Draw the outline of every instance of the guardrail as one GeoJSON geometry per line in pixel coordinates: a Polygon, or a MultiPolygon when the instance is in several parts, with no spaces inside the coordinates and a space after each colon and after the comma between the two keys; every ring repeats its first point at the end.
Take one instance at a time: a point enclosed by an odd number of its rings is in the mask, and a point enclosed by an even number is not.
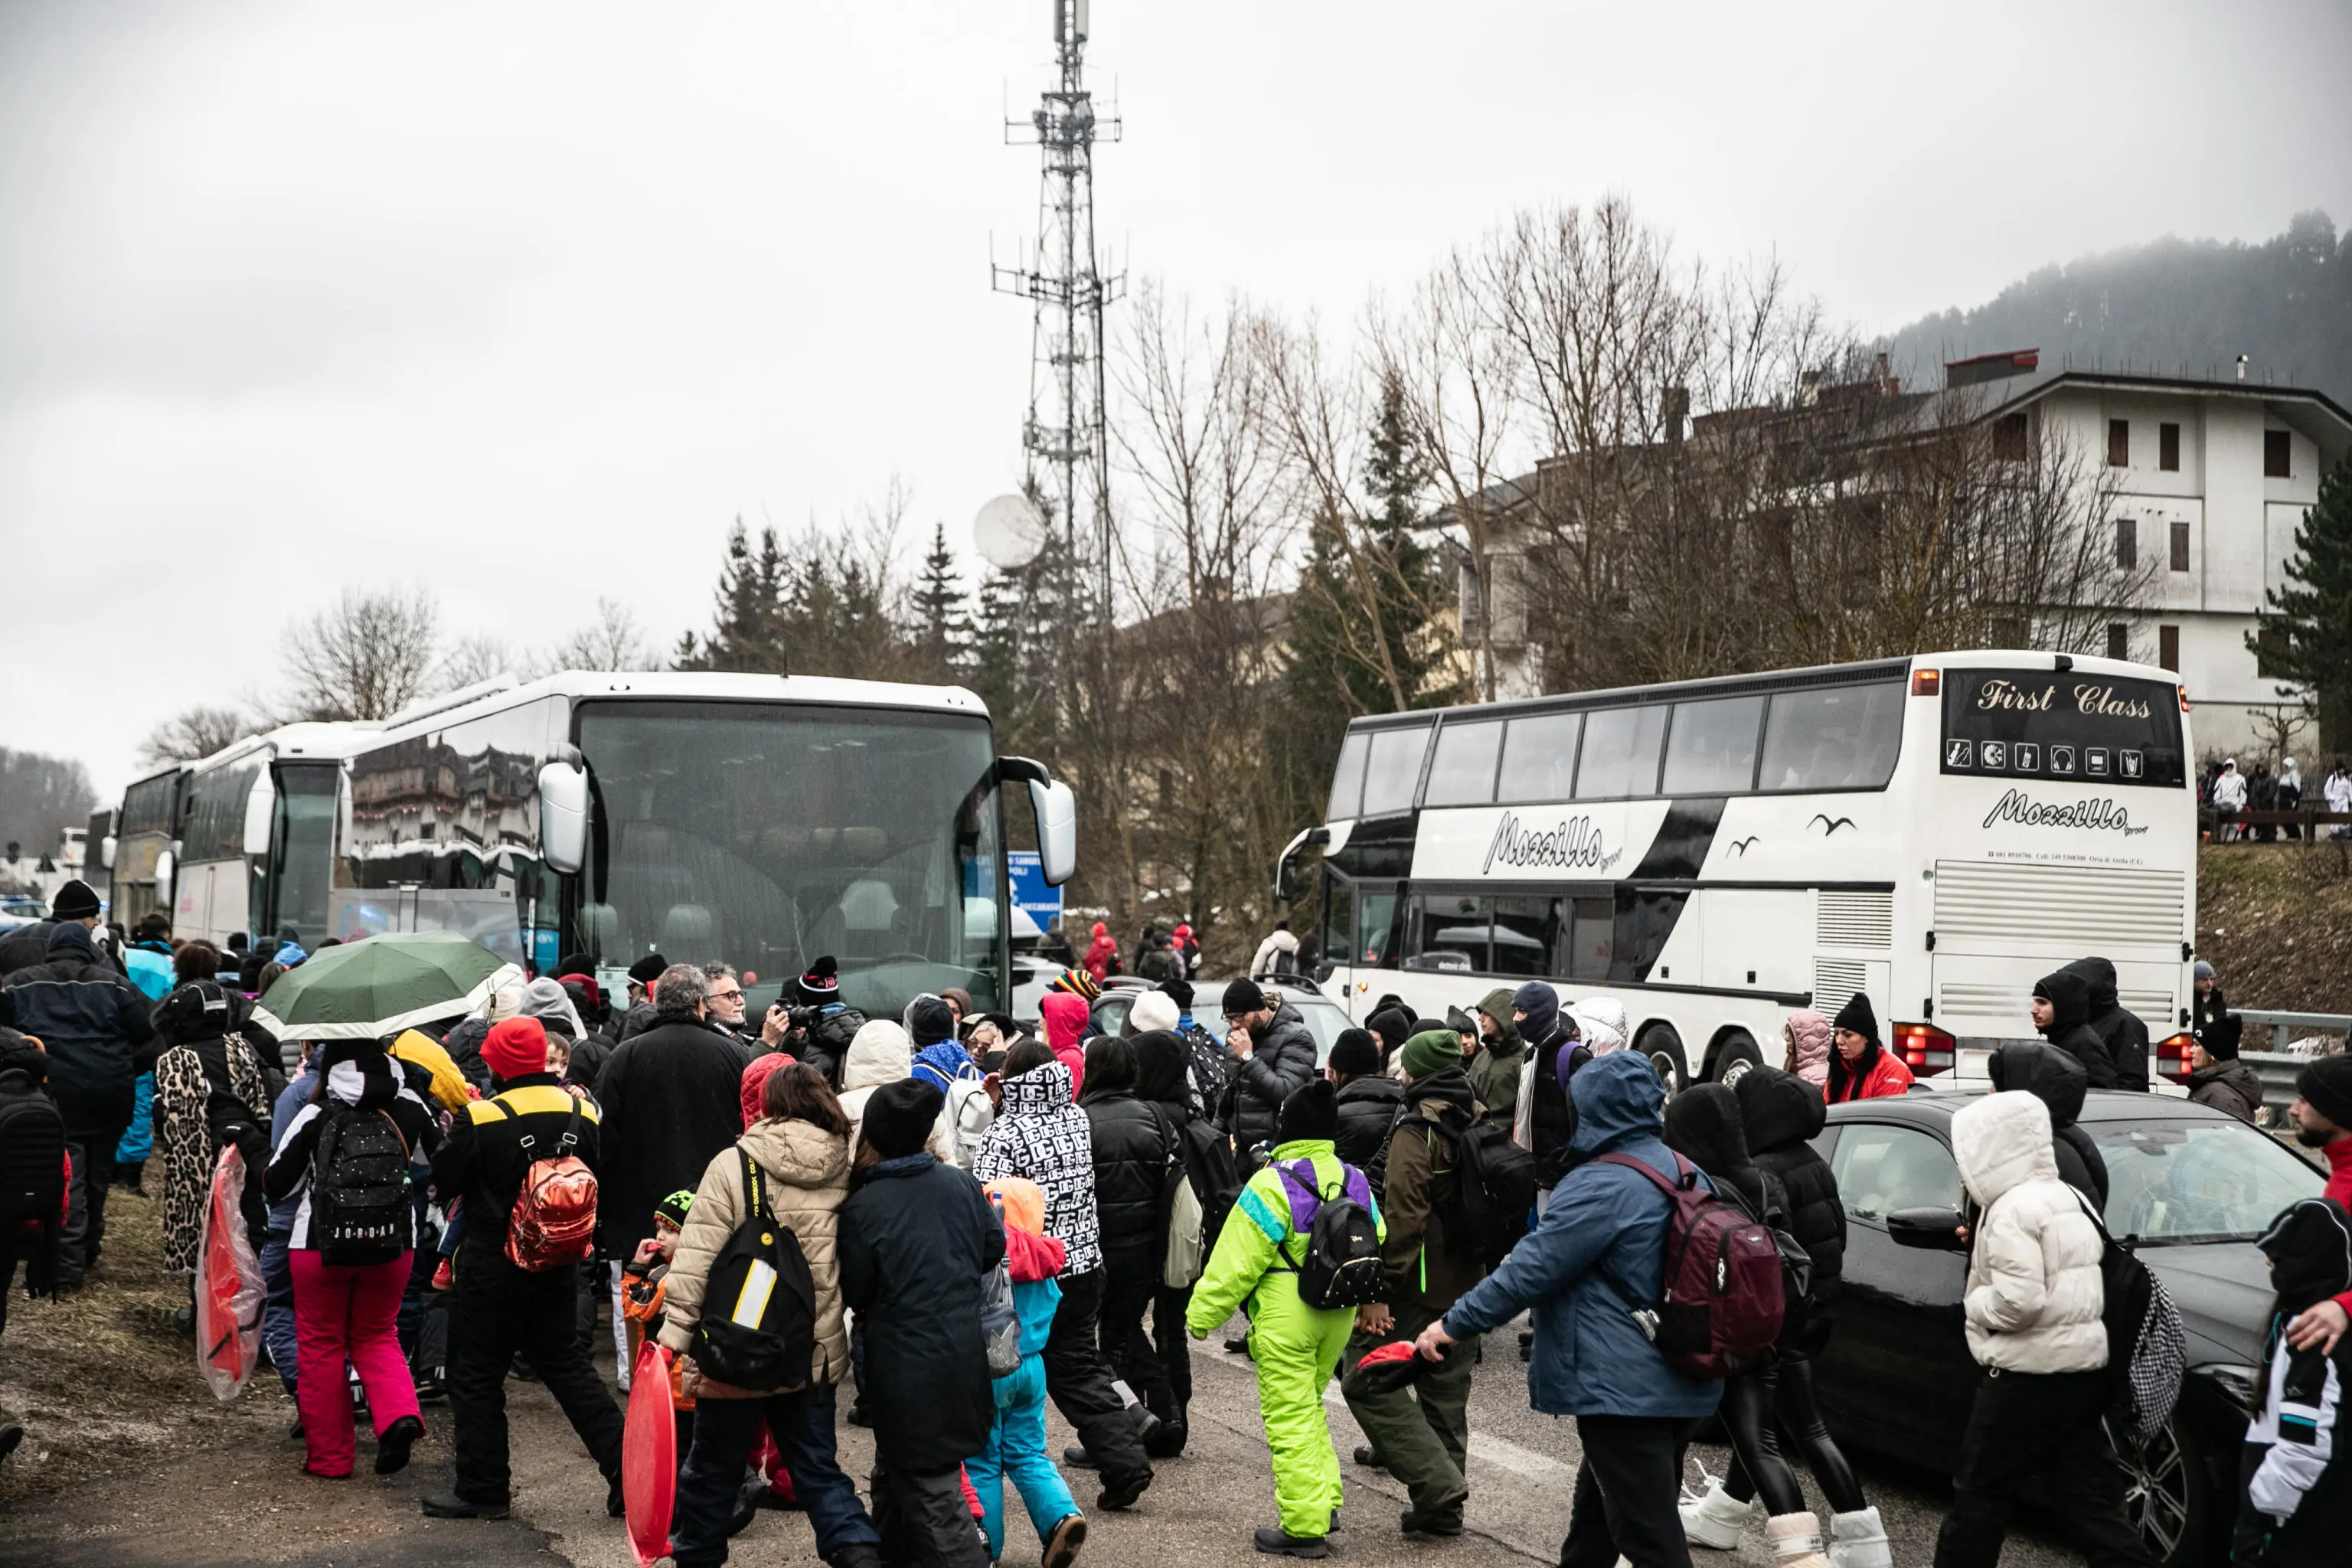
{"type": "Polygon", "coordinates": [[[2298,829],[2304,841],[2341,836],[2332,831],[2324,837],[2319,831],[2320,826],[2335,827],[2352,823],[2352,814],[2334,813],[2323,809],[2270,810],[2225,810],[2209,805],[2199,808],[2200,827],[2216,842],[2254,842],[2246,830],[2254,826],[2298,829]],[[2219,830],[2227,826],[2240,830],[2236,837],[2223,840],[2219,830]]]}
{"type": "Polygon", "coordinates": [[[2239,1014],[2250,1027],[2268,1026],[2275,1048],[2270,1051],[2241,1050],[2241,1058],[2256,1070],[2263,1084],[2265,1104],[2280,1116],[2295,1097],[2294,1080],[2314,1058],[2284,1050],[2294,1033],[2326,1035],[2343,1037],[2352,1035],[2352,1016],[2260,1009],[2239,1009],[2239,1014]]]}

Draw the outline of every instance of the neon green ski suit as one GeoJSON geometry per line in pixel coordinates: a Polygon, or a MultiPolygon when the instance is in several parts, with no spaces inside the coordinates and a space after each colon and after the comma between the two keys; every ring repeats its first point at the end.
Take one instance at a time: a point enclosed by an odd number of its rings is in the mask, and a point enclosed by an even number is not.
{"type": "MultiPolygon", "coordinates": [[[[1350,1309],[1314,1310],[1299,1300],[1296,1268],[1283,1260],[1302,1251],[1304,1240],[1283,1250],[1293,1236],[1290,1194],[1271,1163],[1250,1177],[1223,1227],[1187,1310],[1187,1328],[1194,1338],[1205,1338],[1242,1306],[1250,1316],[1249,1342],[1269,1445],[1282,1530],[1294,1537],[1320,1539],[1328,1533],[1331,1513],[1341,1505],[1341,1474],[1321,1397],[1349,1342],[1355,1314],[1350,1309]]],[[[1272,1162],[1312,1160],[1319,1192],[1329,1197],[1340,1194],[1347,1172],[1330,1140],[1298,1140],[1275,1148],[1272,1162]]],[[[1373,1221],[1385,1232],[1374,1200],[1373,1221]]]]}

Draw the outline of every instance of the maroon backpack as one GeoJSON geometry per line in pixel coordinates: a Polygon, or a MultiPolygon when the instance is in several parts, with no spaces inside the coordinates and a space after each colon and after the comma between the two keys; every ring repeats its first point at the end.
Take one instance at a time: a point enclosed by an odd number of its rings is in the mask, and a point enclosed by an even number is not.
{"type": "Polygon", "coordinates": [[[1601,1274],[1670,1366],[1694,1380],[1717,1380],[1748,1372],[1759,1364],[1779,1337],[1783,1317],[1782,1256],[1773,1229],[1750,1218],[1738,1204],[1697,1185],[1697,1169],[1676,1154],[1678,1181],[1670,1183],[1643,1161],[1625,1153],[1607,1153],[1593,1161],[1634,1170],[1665,1194],[1672,1205],[1664,1237],[1662,1301],[1643,1303],[1605,1268],[1601,1274]]]}

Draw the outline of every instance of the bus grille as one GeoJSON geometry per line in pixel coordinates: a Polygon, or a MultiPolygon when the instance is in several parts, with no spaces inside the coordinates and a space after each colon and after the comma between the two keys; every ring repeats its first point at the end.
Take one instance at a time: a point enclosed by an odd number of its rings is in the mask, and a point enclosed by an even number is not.
{"type": "Polygon", "coordinates": [[[1833,1017],[1853,995],[1866,988],[1868,968],[1864,963],[1841,961],[1816,956],[1813,964],[1812,1008],[1827,1016],[1833,1017]]]}
{"type": "MultiPolygon", "coordinates": [[[[1945,981],[1937,984],[1936,1018],[1941,1024],[1958,1017],[2001,1020],[2013,1025],[2030,1016],[2032,984],[1945,981]]],[[[2171,1032],[2172,999],[2168,993],[2150,991],[2121,991],[2118,997],[2119,1005],[2148,1025],[2152,1035],[2171,1032]]]]}
{"type": "Polygon", "coordinates": [[[1940,860],[1936,867],[1935,929],[1938,941],[1958,938],[2058,943],[2088,954],[2124,945],[2165,945],[2183,940],[2187,885],[2181,872],[2100,867],[2063,867],[1940,860]]]}
{"type": "Polygon", "coordinates": [[[1821,890],[1817,892],[1817,945],[1833,947],[1891,948],[1894,897],[1891,891],[1866,892],[1821,890]]]}

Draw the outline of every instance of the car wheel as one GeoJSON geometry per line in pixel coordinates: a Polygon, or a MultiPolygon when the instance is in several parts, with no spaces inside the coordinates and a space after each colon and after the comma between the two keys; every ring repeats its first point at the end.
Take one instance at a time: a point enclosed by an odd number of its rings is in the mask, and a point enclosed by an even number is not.
{"type": "Polygon", "coordinates": [[[1659,1024],[1642,1031],[1635,1048],[1648,1059],[1664,1084],[1666,1098],[1669,1101],[1685,1086],[1685,1060],[1682,1041],[1669,1026],[1659,1024]]]}
{"type": "Polygon", "coordinates": [[[2202,1546],[2208,1535],[2212,1508],[2211,1489],[2202,1450],[2177,1415],[2144,1446],[2119,1431],[2110,1419],[2107,1431],[2126,1475],[2126,1514],[2164,1568],[2195,1568],[2203,1562],[2202,1546]]]}
{"type": "Polygon", "coordinates": [[[1761,1053],[1753,1038],[1744,1032],[1735,1031],[1726,1037],[1718,1047],[1710,1075],[1714,1080],[1727,1087],[1734,1086],[1749,1068],[1762,1063],[1761,1053]]]}

